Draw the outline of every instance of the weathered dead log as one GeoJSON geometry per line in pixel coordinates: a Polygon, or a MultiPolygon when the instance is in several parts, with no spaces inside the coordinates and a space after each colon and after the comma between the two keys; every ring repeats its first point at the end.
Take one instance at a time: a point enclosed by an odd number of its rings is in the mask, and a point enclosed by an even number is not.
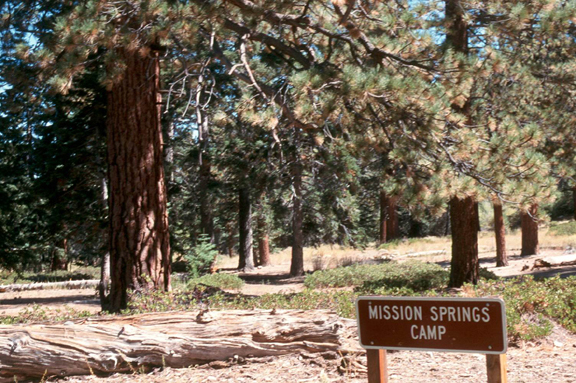
{"type": "Polygon", "coordinates": [[[98,287],[100,280],[79,280],[77,281],[51,282],[37,283],[18,284],[4,285],[0,285],[0,292],[15,291],[44,290],[51,289],[83,289],[94,288],[98,287]]]}
{"type": "Polygon", "coordinates": [[[144,314],[139,316],[94,318],[79,321],[56,324],[35,324],[0,326],[0,382],[13,382],[15,377],[19,380],[46,377],[95,374],[102,375],[118,372],[129,372],[145,368],[166,366],[173,367],[183,367],[238,357],[283,355],[290,353],[359,350],[352,339],[355,335],[355,321],[338,317],[335,313],[323,310],[304,311],[288,310],[253,310],[247,311],[177,312],[144,314]]]}

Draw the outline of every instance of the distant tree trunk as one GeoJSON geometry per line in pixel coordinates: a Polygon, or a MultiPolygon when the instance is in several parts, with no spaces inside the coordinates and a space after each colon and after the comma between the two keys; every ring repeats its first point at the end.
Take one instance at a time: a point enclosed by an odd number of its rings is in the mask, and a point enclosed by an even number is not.
{"type": "Polygon", "coordinates": [[[67,239],[63,239],[59,246],[54,247],[51,265],[51,271],[58,271],[67,270],[68,266],[68,252],[67,239]]]}
{"type": "MultiPolygon", "coordinates": [[[[110,252],[107,246],[102,259],[101,266],[101,277],[100,282],[98,288],[102,310],[106,310],[109,304],[109,300],[110,286],[111,283],[110,278],[110,252]]],[[[108,190],[107,181],[105,177],[101,177],[101,202],[103,209],[106,209],[108,202],[108,190]]]]}
{"type": "Polygon", "coordinates": [[[452,228],[452,255],[449,287],[460,287],[465,283],[477,284],[479,277],[478,246],[477,215],[477,211],[475,205],[475,201],[473,197],[462,197],[464,198],[453,197],[450,201],[450,216],[452,228]]]}
{"type": "Polygon", "coordinates": [[[258,237],[258,245],[260,260],[259,265],[263,266],[267,266],[271,265],[270,253],[269,246],[269,240],[268,229],[266,223],[263,218],[259,218],[258,221],[259,236],[258,237]]]}
{"type": "Polygon", "coordinates": [[[302,227],[303,221],[302,198],[302,165],[298,159],[296,164],[294,165],[293,178],[293,186],[294,190],[293,203],[293,208],[292,227],[293,231],[292,244],[292,255],[290,273],[291,276],[300,276],[304,274],[303,245],[303,236],[302,227]]]}
{"type": "Polygon", "coordinates": [[[125,72],[115,79],[108,94],[107,137],[110,191],[109,206],[110,229],[111,285],[109,310],[117,312],[128,307],[128,290],[157,289],[170,290],[170,248],[168,224],[167,203],[163,162],[163,147],[162,130],[160,122],[159,63],[157,54],[146,55],[136,50],[118,49],[118,53],[126,67],[125,72]]]}
{"type": "Polygon", "coordinates": [[[228,234],[226,244],[229,257],[233,257],[234,253],[234,234],[235,234],[233,225],[227,225],[228,229],[228,234]]]}
{"type": "Polygon", "coordinates": [[[239,250],[239,269],[250,270],[254,270],[252,227],[251,205],[250,196],[250,188],[244,186],[239,189],[239,235],[240,239],[239,250]]]}
{"type": "Polygon", "coordinates": [[[494,215],[494,227],[496,243],[496,266],[501,267],[508,266],[508,261],[506,252],[505,235],[505,229],[502,204],[498,199],[494,199],[493,203],[494,215]]]}
{"type": "Polygon", "coordinates": [[[379,235],[379,243],[382,244],[393,240],[399,238],[399,227],[397,209],[397,197],[390,197],[383,191],[381,191],[379,200],[380,208],[379,235]]]}
{"type": "Polygon", "coordinates": [[[174,174],[173,170],[174,164],[174,148],[173,144],[174,132],[174,122],[169,120],[168,125],[166,132],[168,139],[168,145],[165,145],[165,161],[167,184],[169,190],[174,181],[174,174]]]}
{"type": "Polygon", "coordinates": [[[380,191],[379,202],[380,209],[379,232],[379,244],[383,244],[387,242],[387,231],[388,209],[388,199],[386,194],[384,191],[380,191]]]}
{"type": "Polygon", "coordinates": [[[208,235],[210,239],[210,243],[214,243],[214,229],[211,194],[209,189],[211,178],[211,162],[209,154],[209,119],[207,114],[201,105],[203,100],[204,88],[204,77],[202,74],[198,79],[196,106],[196,115],[198,128],[199,154],[198,160],[200,168],[199,173],[200,215],[200,229],[202,234],[208,235]]]}
{"type": "Polygon", "coordinates": [[[397,210],[397,205],[398,197],[394,196],[389,198],[388,199],[388,217],[386,230],[387,230],[386,238],[387,236],[387,241],[391,241],[400,238],[399,227],[399,222],[397,210]]]}
{"type": "Polygon", "coordinates": [[[477,226],[477,231],[479,232],[481,231],[480,216],[480,212],[479,203],[477,202],[475,203],[476,207],[474,208],[476,208],[477,226]]]}
{"type": "Polygon", "coordinates": [[[538,221],[537,217],[538,205],[534,204],[529,207],[528,211],[521,211],[521,227],[522,235],[521,256],[535,255],[539,253],[538,226],[538,221]]]}

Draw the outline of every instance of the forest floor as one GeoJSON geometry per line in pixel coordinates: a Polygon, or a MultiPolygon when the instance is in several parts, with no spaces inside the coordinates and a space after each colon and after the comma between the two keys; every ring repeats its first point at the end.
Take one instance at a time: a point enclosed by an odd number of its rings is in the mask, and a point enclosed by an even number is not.
{"type": "MultiPolygon", "coordinates": [[[[71,382],[173,382],[366,382],[365,354],[360,352],[347,354],[301,355],[248,359],[240,363],[233,361],[224,365],[220,363],[183,369],[160,369],[147,373],[138,372],[131,375],[115,375],[105,378],[90,376],[66,378],[62,381],[71,382]]],[[[510,382],[576,382],[576,335],[555,325],[552,335],[534,342],[526,342],[510,345],[507,355],[508,361],[508,377],[510,382]]],[[[399,351],[388,353],[389,382],[486,382],[485,356],[478,354],[399,351]]],[[[23,309],[36,305],[52,310],[69,308],[97,313],[100,309],[98,300],[93,291],[85,290],[41,290],[0,293],[0,315],[16,315],[23,309]]],[[[536,258],[556,263],[576,260],[576,254],[558,248],[544,249],[536,256],[520,257],[518,251],[509,252],[510,265],[503,268],[495,268],[495,253],[483,251],[480,255],[480,265],[502,277],[530,274],[541,276],[563,275],[576,275],[576,265],[552,268],[533,268],[536,258]]],[[[246,282],[240,293],[247,295],[260,295],[268,293],[291,293],[303,290],[303,278],[289,278],[289,258],[281,257],[275,265],[260,268],[248,273],[238,273],[246,282]]],[[[386,258],[403,262],[410,259],[416,259],[448,266],[450,257],[448,252],[416,256],[395,254],[384,250],[369,249],[364,251],[347,250],[344,257],[334,261],[328,249],[318,256],[307,258],[306,271],[352,262],[375,260],[386,258]]],[[[222,263],[221,272],[236,273],[226,266],[235,260],[229,260],[222,263]]]]}

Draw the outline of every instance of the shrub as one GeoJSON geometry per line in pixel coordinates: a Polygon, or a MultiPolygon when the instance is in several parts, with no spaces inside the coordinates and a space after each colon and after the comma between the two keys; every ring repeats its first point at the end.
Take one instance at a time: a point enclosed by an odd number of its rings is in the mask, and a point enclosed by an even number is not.
{"type": "Polygon", "coordinates": [[[244,281],[236,275],[219,273],[215,274],[205,275],[201,277],[192,279],[187,284],[188,289],[194,289],[197,285],[202,285],[215,287],[221,289],[240,289],[244,285],[244,281]]]}
{"type": "Polygon", "coordinates": [[[208,272],[211,265],[217,257],[218,253],[215,245],[210,242],[209,236],[205,234],[201,234],[195,247],[194,247],[184,254],[184,259],[187,264],[187,268],[190,278],[196,278],[208,272]]]}
{"type": "Polygon", "coordinates": [[[550,228],[549,230],[552,235],[561,236],[567,236],[576,235],[576,221],[570,221],[572,222],[558,223],[551,223],[550,228]]]}
{"type": "Polygon", "coordinates": [[[477,286],[469,286],[475,295],[479,297],[486,296],[501,296],[505,302],[506,306],[508,334],[516,339],[531,339],[546,335],[551,331],[552,325],[546,317],[553,319],[570,331],[576,332],[576,277],[562,279],[558,277],[542,280],[535,279],[531,276],[522,276],[504,281],[483,281],[477,286]]]}
{"type": "Polygon", "coordinates": [[[418,291],[434,288],[442,287],[448,282],[448,274],[443,268],[438,265],[416,261],[410,261],[405,263],[390,262],[377,265],[355,265],[322,271],[318,271],[306,277],[304,282],[306,287],[311,288],[342,287],[352,286],[361,288],[357,289],[363,293],[372,293],[377,289],[384,286],[394,288],[406,287],[418,291]]]}

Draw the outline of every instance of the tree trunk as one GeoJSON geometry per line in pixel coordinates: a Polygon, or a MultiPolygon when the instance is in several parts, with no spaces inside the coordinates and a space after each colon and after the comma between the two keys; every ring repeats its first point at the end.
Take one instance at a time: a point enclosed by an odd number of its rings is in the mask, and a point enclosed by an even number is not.
{"type": "Polygon", "coordinates": [[[207,113],[202,107],[204,96],[204,90],[205,80],[203,74],[198,77],[198,85],[196,91],[196,115],[198,128],[199,154],[198,160],[200,168],[199,173],[200,214],[201,224],[201,233],[208,235],[210,239],[210,243],[214,243],[214,229],[211,194],[209,189],[211,178],[211,160],[209,154],[209,119],[207,113]]]}
{"type": "Polygon", "coordinates": [[[496,266],[501,267],[508,266],[508,261],[506,252],[505,235],[505,229],[503,213],[503,208],[501,202],[494,198],[493,204],[494,214],[494,227],[496,243],[496,266]]]}
{"type": "Polygon", "coordinates": [[[296,353],[360,351],[359,347],[347,340],[354,337],[355,321],[340,318],[335,314],[325,310],[265,310],[153,313],[126,317],[93,318],[62,324],[35,324],[0,326],[0,353],[0,382],[10,382],[49,377],[62,377],[74,375],[105,375],[117,372],[147,371],[156,367],[167,367],[180,368],[215,361],[226,361],[235,357],[261,357],[296,353]]]}
{"type": "Polygon", "coordinates": [[[251,210],[250,191],[249,187],[245,186],[239,189],[239,235],[240,239],[239,250],[239,269],[250,270],[254,270],[253,247],[252,220],[251,210]]]}
{"type": "Polygon", "coordinates": [[[386,194],[384,191],[380,191],[379,200],[380,211],[379,228],[379,244],[383,244],[387,242],[387,232],[388,210],[388,199],[386,194]]]}
{"type": "Polygon", "coordinates": [[[109,206],[110,234],[111,284],[109,310],[116,312],[127,307],[128,290],[157,289],[170,290],[170,250],[166,192],[164,175],[162,130],[160,122],[159,65],[157,54],[151,57],[135,50],[119,49],[118,53],[126,66],[124,73],[113,83],[108,94],[107,136],[110,191],[109,206]]]}
{"type": "Polygon", "coordinates": [[[302,197],[302,165],[298,160],[294,167],[293,182],[294,195],[293,198],[293,207],[292,228],[293,232],[292,243],[292,253],[290,273],[291,276],[300,276],[304,274],[303,243],[303,235],[302,228],[303,220],[302,197]]]}
{"type": "Polygon", "coordinates": [[[450,275],[449,287],[460,287],[465,283],[477,284],[479,277],[478,244],[477,217],[477,211],[475,205],[475,201],[473,197],[452,197],[450,204],[450,216],[452,228],[452,255],[450,275]]]}
{"type": "Polygon", "coordinates": [[[64,271],[68,269],[68,258],[67,239],[63,239],[60,246],[53,247],[51,267],[51,271],[64,271]]]}
{"type": "Polygon", "coordinates": [[[535,255],[539,253],[538,226],[537,211],[538,213],[538,204],[534,204],[529,207],[528,211],[521,211],[521,227],[522,235],[521,256],[535,255]]]}
{"type": "Polygon", "coordinates": [[[574,212],[574,216],[573,216],[576,221],[576,186],[572,188],[573,196],[573,202],[574,212]]]}
{"type": "Polygon", "coordinates": [[[266,224],[263,218],[259,218],[258,221],[259,234],[258,237],[258,246],[259,250],[260,260],[259,264],[262,266],[267,266],[271,265],[268,229],[266,224]]]}
{"type": "Polygon", "coordinates": [[[234,255],[234,226],[231,224],[227,224],[228,230],[228,234],[226,242],[228,254],[231,259],[234,255]]]}
{"type": "Polygon", "coordinates": [[[387,210],[388,212],[387,227],[386,228],[387,232],[386,236],[387,241],[391,241],[400,238],[399,227],[399,222],[397,210],[397,205],[398,197],[394,196],[389,198],[388,199],[388,206],[387,210]]]}
{"type": "MultiPolygon", "coordinates": [[[[110,271],[110,257],[109,246],[105,246],[104,253],[101,263],[101,276],[98,288],[102,310],[106,310],[109,306],[109,297],[111,280],[110,271]]],[[[101,181],[101,197],[100,201],[103,209],[106,209],[108,204],[108,187],[106,178],[102,176],[101,181]]]]}

